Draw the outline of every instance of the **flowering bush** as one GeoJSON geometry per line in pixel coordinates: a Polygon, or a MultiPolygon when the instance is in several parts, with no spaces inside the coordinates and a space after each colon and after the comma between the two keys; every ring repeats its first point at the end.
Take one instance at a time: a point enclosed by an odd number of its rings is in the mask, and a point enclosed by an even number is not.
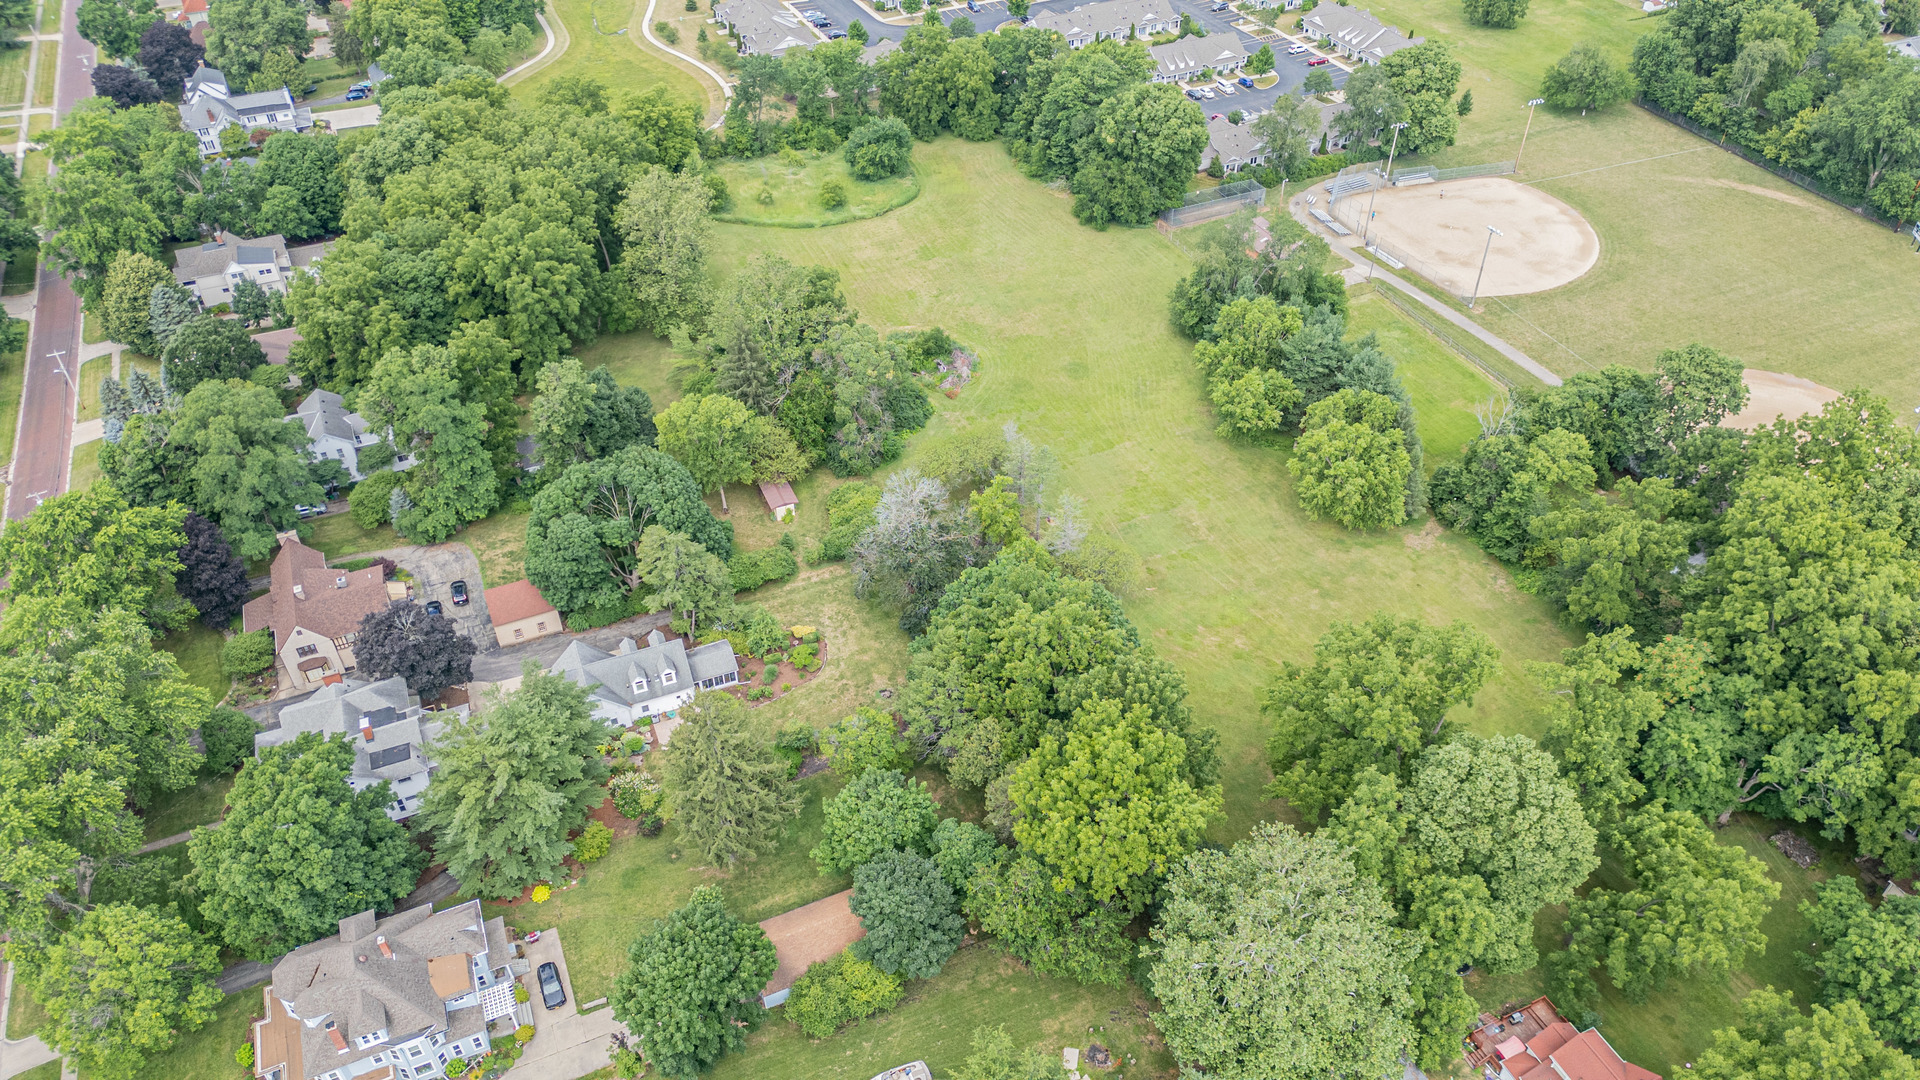
{"type": "Polygon", "coordinates": [[[628,818],[635,819],[654,814],[660,810],[662,801],[660,785],[645,769],[618,776],[609,785],[616,811],[628,818]]]}
{"type": "Polygon", "coordinates": [[[535,904],[542,903],[548,900],[551,894],[551,889],[549,885],[542,883],[533,887],[531,894],[531,899],[535,904]]]}

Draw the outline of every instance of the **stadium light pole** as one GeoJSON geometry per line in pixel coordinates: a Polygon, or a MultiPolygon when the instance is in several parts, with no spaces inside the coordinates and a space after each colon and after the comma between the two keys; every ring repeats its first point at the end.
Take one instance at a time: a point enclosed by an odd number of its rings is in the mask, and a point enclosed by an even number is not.
{"type": "MultiPolygon", "coordinates": [[[[1376,187],[1370,194],[1369,211],[1363,236],[1363,251],[1371,247],[1370,235],[1373,218],[1373,208],[1378,189],[1376,187]]],[[[1390,181],[1392,165],[1397,149],[1397,140],[1399,131],[1409,126],[1406,121],[1391,125],[1394,132],[1387,169],[1387,177],[1390,181]]],[[[1368,282],[1372,279],[1376,259],[1369,259],[1368,282]]]]}
{"type": "Polygon", "coordinates": [[[1531,121],[1534,115],[1534,110],[1540,105],[1545,103],[1545,98],[1535,98],[1527,102],[1529,114],[1523,134],[1523,140],[1515,161],[1515,173],[1519,171],[1521,160],[1524,154],[1524,149],[1530,129],[1531,121]]]}
{"type": "Polygon", "coordinates": [[[1473,310],[1477,303],[1477,296],[1484,274],[1484,269],[1490,250],[1491,239],[1496,235],[1505,236],[1502,232],[1489,224],[1486,245],[1483,251],[1483,259],[1476,277],[1476,282],[1473,293],[1469,301],[1469,311],[1473,310]]]}

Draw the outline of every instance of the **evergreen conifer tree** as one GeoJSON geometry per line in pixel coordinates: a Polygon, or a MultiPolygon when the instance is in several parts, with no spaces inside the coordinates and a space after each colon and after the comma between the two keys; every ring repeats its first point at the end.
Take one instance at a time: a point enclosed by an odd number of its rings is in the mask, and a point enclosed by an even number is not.
{"type": "Polygon", "coordinates": [[[799,801],[790,788],[787,763],[769,742],[754,735],[746,721],[745,705],[731,695],[708,692],[686,706],[667,752],[666,776],[672,795],[673,818],[689,844],[714,864],[729,864],[772,846],[784,819],[798,812],[799,801]]]}

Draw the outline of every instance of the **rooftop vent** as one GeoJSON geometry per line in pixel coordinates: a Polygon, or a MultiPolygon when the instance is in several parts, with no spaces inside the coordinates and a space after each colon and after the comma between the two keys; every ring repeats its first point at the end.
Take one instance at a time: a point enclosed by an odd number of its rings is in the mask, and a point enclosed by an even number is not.
{"type": "Polygon", "coordinates": [[[335,588],[342,588],[346,587],[348,582],[348,577],[345,573],[336,576],[335,588]]]}
{"type": "Polygon", "coordinates": [[[295,584],[292,588],[293,595],[297,599],[305,599],[305,594],[303,585],[299,584],[295,584]]]}

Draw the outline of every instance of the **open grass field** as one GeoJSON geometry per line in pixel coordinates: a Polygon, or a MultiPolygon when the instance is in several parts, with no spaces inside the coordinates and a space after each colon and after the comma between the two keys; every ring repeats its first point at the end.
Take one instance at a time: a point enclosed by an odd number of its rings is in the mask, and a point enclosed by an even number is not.
{"type": "Polygon", "coordinates": [[[920,182],[914,173],[877,182],[854,180],[842,155],[802,150],[800,165],[790,165],[773,155],[745,161],[727,160],[716,169],[727,182],[732,204],[716,216],[716,220],[748,224],[806,228],[872,218],[911,202],[920,192],[920,182]],[[847,202],[837,209],[828,210],[819,202],[823,186],[832,179],[843,185],[847,202]]]}
{"type": "MultiPolygon", "coordinates": [[[[1603,999],[1598,1008],[1606,1037],[1626,1059],[1666,1076],[1685,1075],[1684,1066],[1711,1042],[1711,1031],[1737,1023],[1739,1002],[1749,991],[1767,986],[1792,993],[1802,1009],[1814,1000],[1818,979],[1800,963],[1799,954],[1812,942],[1812,931],[1798,910],[1799,903],[1814,900],[1814,885],[1830,877],[1855,873],[1848,856],[1810,830],[1796,830],[1823,852],[1822,862],[1805,871],[1780,853],[1768,839],[1785,824],[1742,813],[1720,835],[1721,842],[1735,844],[1764,862],[1771,877],[1782,886],[1781,895],[1761,925],[1768,942],[1764,955],[1754,957],[1730,979],[1700,979],[1674,985],[1642,1002],[1632,1002],[1603,982],[1603,999]]],[[[1506,1003],[1531,1000],[1546,992],[1542,969],[1511,976],[1471,976],[1468,986],[1484,1009],[1493,1010],[1506,1003]]],[[[1543,950],[1558,947],[1566,912],[1564,906],[1544,909],[1536,920],[1535,941],[1543,950]]],[[[1616,856],[1602,848],[1603,864],[1595,880],[1616,887],[1624,881],[1616,856]]]]}
{"type": "Polygon", "coordinates": [[[26,88],[26,75],[31,53],[31,45],[23,44],[0,48],[0,106],[17,108],[24,103],[26,88]]]}
{"type": "Polygon", "coordinates": [[[542,87],[562,76],[584,76],[595,78],[614,91],[641,91],[655,85],[665,85],[674,95],[705,104],[712,119],[720,114],[720,90],[710,80],[646,44],[640,30],[646,8],[646,0],[552,0],[544,11],[549,23],[563,22],[569,39],[563,53],[537,69],[508,80],[516,96],[535,96],[542,87]],[[614,33],[624,27],[626,34],[614,33]]]}
{"type": "Polygon", "coordinates": [[[528,513],[502,509],[483,519],[470,525],[455,537],[453,541],[466,543],[479,561],[484,587],[488,588],[524,579],[524,551],[528,513]]]}
{"type": "Polygon", "coordinates": [[[310,520],[312,529],[306,543],[327,555],[329,559],[340,559],[354,554],[403,546],[407,543],[387,524],[371,530],[362,529],[347,512],[334,512],[310,520]]]}
{"type": "MultiPolygon", "coordinates": [[[[1600,261],[1583,278],[1551,292],[1493,300],[1480,318],[1484,325],[1563,375],[1616,362],[1649,368],[1660,350],[1699,340],[1736,356],[1751,367],[1785,371],[1840,389],[1864,385],[1891,397],[1897,409],[1920,405],[1920,370],[1910,363],[1904,335],[1920,316],[1920,294],[1913,289],[1912,241],[1834,206],[1630,104],[1585,116],[1542,108],[1536,113],[1517,179],[1534,184],[1577,209],[1601,237],[1600,261]]],[[[1448,42],[1466,69],[1462,87],[1474,93],[1475,109],[1461,121],[1458,145],[1410,163],[1456,166],[1515,159],[1542,73],[1575,43],[1591,40],[1624,63],[1635,39],[1656,24],[1624,0],[1575,0],[1533,7],[1517,29],[1469,27],[1456,0],[1380,0],[1369,5],[1375,15],[1409,32],[1448,42]]]]}
{"type": "Polygon", "coordinates": [[[1413,324],[1382,298],[1358,288],[1350,301],[1349,335],[1355,337],[1373,332],[1383,350],[1395,359],[1397,371],[1412,400],[1417,416],[1417,426],[1424,448],[1424,462],[1429,471],[1463,456],[1463,447],[1481,433],[1472,409],[1504,392],[1496,384],[1420,326],[1413,324]]]}
{"type": "Polygon", "coordinates": [[[150,843],[220,819],[224,806],[224,801],[233,784],[234,775],[227,774],[216,778],[199,780],[192,787],[160,795],[143,813],[144,839],[150,843]]]}
{"type": "Polygon", "coordinates": [[[0,355],[0,460],[9,460],[13,451],[21,397],[23,393],[25,365],[23,351],[0,355]]]}
{"type": "Polygon", "coordinates": [[[197,620],[183,628],[169,632],[160,642],[160,646],[175,656],[190,682],[206,691],[216,702],[224,699],[231,687],[231,679],[222,671],[220,658],[226,637],[219,631],[209,628],[197,620]]]}

